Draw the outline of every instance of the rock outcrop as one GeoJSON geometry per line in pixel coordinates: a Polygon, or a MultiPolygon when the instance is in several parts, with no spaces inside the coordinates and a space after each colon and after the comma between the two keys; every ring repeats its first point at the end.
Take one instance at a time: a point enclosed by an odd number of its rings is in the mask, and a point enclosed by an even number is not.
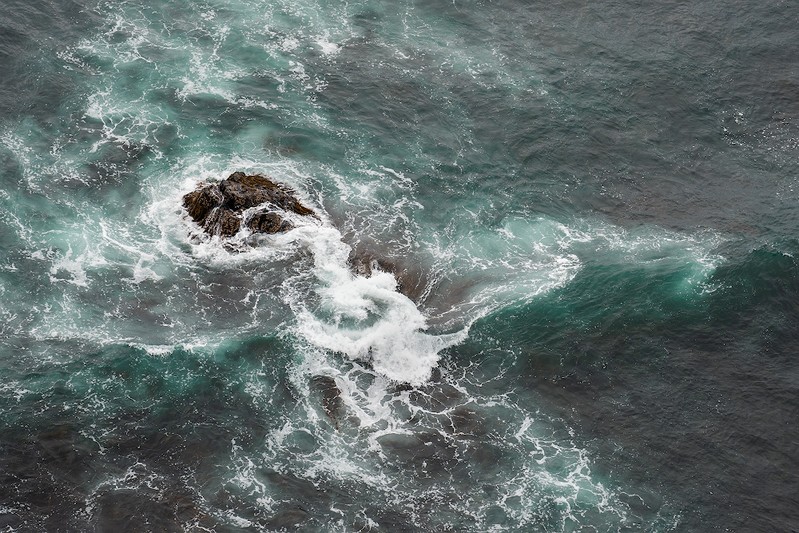
{"type": "Polygon", "coordinates": [[[427,281],[420,267],[397,257],[390,259],[374,254],[367,246],[357,243],[352,248],[348,260],[350,267],[355,274],[365,277],[371,277],[375,270],[392,273],[397,281],[397,291],[406,296],[416,303],[420,301],[425,290],[427,281]]]}
{"type": "Polygon", "coordinates": [[[340,423],[346,418],[347,412],[341,390],[333,377],[321,375],[317,375],[312,378],[310,382],[310,388],[312,395],[316,396],[324,412],[336,429],[339,429],[340,423]]]}
{"type": "Polygon", "coordinates": [[[260,175],[248,175],[242,172],[235,172],[221,182],[208,184],[183,196],[183,204],[186,208],[190,217],[208,234],[229,237],[238,233],[243,223],[252,233],[278,233],[292,229],[293,225],[285,217],[286,212],[304,216],[315,216],[314,212],[299,201],[291,189],[260,175]]]}

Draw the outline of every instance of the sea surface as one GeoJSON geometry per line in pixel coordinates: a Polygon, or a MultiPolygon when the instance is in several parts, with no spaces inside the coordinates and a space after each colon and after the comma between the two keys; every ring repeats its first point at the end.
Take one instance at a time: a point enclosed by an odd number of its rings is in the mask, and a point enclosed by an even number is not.
{"type": "Polygon", "coordinates": [[[4,0],[0,6],[0,531],[615,532],[791,532],[799,526],[799,2],[770,0],[618,1],[428,0],[4,0]],[[180,199],[200,183],[222,180],[234,171],[261,173],[289,186],[320,215],[285,234],[223,241],[204,235],[188,217],[180,199]],[[350,267],[356,261],[374,266],[371,277],[350,267]]]}

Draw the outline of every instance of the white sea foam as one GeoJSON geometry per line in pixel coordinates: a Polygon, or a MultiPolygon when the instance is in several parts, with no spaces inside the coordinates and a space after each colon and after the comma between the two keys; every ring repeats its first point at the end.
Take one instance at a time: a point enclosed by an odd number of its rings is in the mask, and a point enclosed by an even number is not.
{"type": "Polygon", "coordinates": [[[177,347],[173,345],[149,345],[137,343],[131,343],[131,347],[132,346],[142,349],[150,355],[157,356],[163,356],[168,354],[172,352],[177,347]]]}
{"type": "Polygon", "coordinates": [[[84,288],[88,286],[86,273],[83,266],[83,261],[85,255],[74,257],[71,247],[64,256],[54,263],[50,271],[50,278],[51,282],[56,282],[60,279],[84,288]],[[57,278],[58,274],[63,271],[67,272],[72,277],[68,278],[57,278]]]}
{"type": "Polygon", "coordinates": [[[349,246],[343,243],[339,231],[332,227],[321,224],[308,224],[291,231],[292,237],[312,252],[314,260],[314,272],[320,284],[316,290],[321,299],[316,309],[311,309],[294,294],[290,294],[290,304],[296,311],[298,332],[316,346],[345,354],[352,359],[370,362],[377,371],[393,380],[419,385],[426,381],[438,361],[441,350],[465,338],[465,331],[452,335],[437,336],[426,333],[426,319],[411,300],[398,292],[396,279],[388,272],[375,271],[368,277],[353,274],[348,265],[349,246]]]}
{"type": "Polygon", "coordinates": [[[329,35],[323,35],[316,38],[316,44],[320,49],[323,55],[328,56],[334,56],[338,53],[340,49],[339,45],[329,40],[329,35]]]}

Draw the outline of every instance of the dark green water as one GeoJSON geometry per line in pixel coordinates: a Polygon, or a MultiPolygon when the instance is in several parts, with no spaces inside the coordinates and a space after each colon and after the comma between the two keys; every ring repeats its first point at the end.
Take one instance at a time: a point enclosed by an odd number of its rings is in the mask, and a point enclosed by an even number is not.
{"type": "Polygon", "coordinates": [[[789,2],[549,2],[332,2],[241,0],[189,2],[11,0],[0,6],[0,531],[799,531],[799,121],[799,7],[789,2]],[[235,170],[264,173],[293,187],[321,218],[237,253],[198,232],[181,207],[181,197],[203,180],[220,180],[235,170]],[[349,255],[376,258],[386,271],[358,277],[347,266],[349,255]]]}

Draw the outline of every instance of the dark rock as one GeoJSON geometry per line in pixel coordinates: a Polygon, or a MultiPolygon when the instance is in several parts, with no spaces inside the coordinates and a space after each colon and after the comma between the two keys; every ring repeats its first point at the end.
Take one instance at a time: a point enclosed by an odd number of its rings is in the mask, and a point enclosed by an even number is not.
{"type": "Polygon", "coordinates": [[[316,216],[313,211],[300,203],[292,190],[261,175],[248,175],[242,172],[235,172],[226,179],[218,183],[208,184],[183,196],[183,204],[191,218],[209,234],[225,237],[233,236],[240,230],[242,222],[254,233],[276,233],[290,230],[293,226],[280,214],[290,212],[304,216],[316,216]],[[244,212],[252,208],[259,208],[256,212],[244,220],[244,212]]]}
{"type": "Polygon", "coordinates": [[[313,211],[302,205],[288,188],[273,182],[264,176],[256,175],[246,175],[242,172],[236,172],[227,179],[219,183],[218,187],[224,198],[224,206],[232,210],[241,210],[257,206],[264,203],[270,203],[286,211],[291,211],[301,215],[312,215],[313,211]]]}
{"type": "Polygon", "coordinates": [[[320,375],[314,376],[311,380],[311,387],[312,391],[321,396],[321,401],[322,407],[325,413],[331,420],[338,430],[339,425],[339,420],[345,415],[346,409],[343,401],[341,397],[341,392],[333,377],[320,375]]]}
{"type": "Polygon", "coordinates": [[[398,257],[390,257],[388,250],[383,250],[384,255],[374,252],[381,247],[376,243],[366,244],[359,242],[350,245],[352,246],[348,261],[353,272],[359,276],[370,277],[376,271],[381,271],[391,273],[397,281],[397,291],[419,304],[427,283],[426,278],[418,264],[414,265],[398,257]]]}
{"type": "Polygon", "coordinates": [[[262,213],[264,212],[256,214],[248,220],[246,225],[254,232],[271,233],[276,233],[286,231],[292,228],[290,223],[282,219],[277,213],[271,212],[262,213]]]}
{"type": "Polygon", "coordinates": [[[241,220],[235,212],[222,208],[215,209],[205,218],[205,222],[202,224],[204,229],[209,233],[227,237],[235,235],[240,230],[241,220]]]}
{"type": "Polygon", "coordinates": [[[354,248],[350,254],[349,261],[354,272],[360,276],[371,277],[372,273],[376,270],[393,273],[396,269],[394,265],[384,260],[380,260],[368,253],[357,253],[354,248]]]}
{"type": "Polygon", "coordinates": [[[215,207],[221,203],[222,197],[217,188],[210,186],[191,192],[184,196],[183,201],[188,210],[189,215],[197,222],[202,225],[205,221],[208,215],[215,207]]]}

